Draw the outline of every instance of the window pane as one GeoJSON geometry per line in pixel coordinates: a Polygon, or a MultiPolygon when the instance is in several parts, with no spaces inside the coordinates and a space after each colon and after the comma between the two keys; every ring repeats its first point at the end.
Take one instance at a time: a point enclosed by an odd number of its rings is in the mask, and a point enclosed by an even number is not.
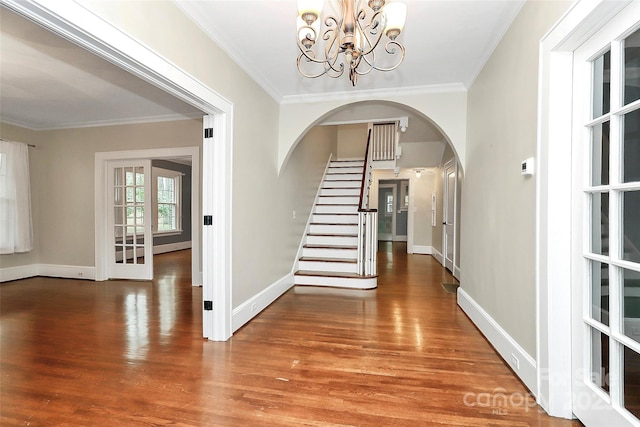
{"type": "Polygon", "coordinates": [[[595,193],[591,195],[592,205],[592,217],[591,230],[592,234],[591,239],[591,252],[597,254],[608,255],[608,245],[609,227],[608,223],[609,201],[609,193],[595,193]]]}
{"type": "Polygon", "coordinates": [[[638,418],[640,418],[640,355],[629,348],[625,347],[624,354],[624,407],[638,418]]]}
{"type": "Polygon", "coordinates": [[[625,105],[634,101],[640,99],[640,30],[637,30],[625,40],[625,47],[624,51],[625,63],[625,72],[624,101],[625,105]]]}
{"type": "Polygon", "coordinates": [[[591,314],[593,319],[599,321],[608,326],[609,324],[609,271],[608,264],[595,261],[590,261],[591,267],[592,299],[591,305],[592,309],[592,313],[591,314]]]}
{"type": "Polygon", "coordinates": [[[594,90],[593,99],[593,118],[596,118],[602,115],[607,114],[610,110],[610,52],[607,52],[594,61],[593,78],[593,86],[594,90]]]}
{"type": "Polygon", "coordinates": [[[622,194],[623,212],[622,235],[621,243],[622,249],[622,259],[640,263],[640,191],[630,191],[622,194]]]}
{"type": "Polygon", "coordinates": [[[125,189],[126,199],[126,203],[129,204],[133,203],[134,201],[134,189],[131,187],[126,187],[125,189]]]}
{"type": "Polygon", "coordinates": [[[134,179],[133,168],[129,167],[126,167],[125,170],[125,184],[128,185],[133,185],[134,183],[134,179]]]}
{"type": "Polygon", "coordinates": [[[136,167],[136,185],[144,185],[144,171],[143,167],[136,167]]]}
{"type": "Polygon", "coordinates": [[[144,187],[136,187],[136,202],[139,203],[143,203],[144,201],[144,187]]]}
{"type": "Polygon", "coordinates": [[[609,121],[593,127],[592,156],[592,180],[591,184],[594,186],[609,184],[609,150],[610,122],[609,121]]]}
{"type": "Polygon", "coordinates": [[[627,182],[640,181],[640,110],[636,110],[629,113],[624,116],[624,130],[623,153],[623,182],[627,182]]]}
{"type": "Polygon", "coordinates": [[[590,327],[591,333],[591,381],[603,390],[609,393],[609,337],[596,329],[590,327]]]}
{"type": "Polygon", "coordinates": [[[623,314],[624,321],[623,326],[623,331],[625,335],[640,343],[640,273],[627,269],[623,269],[623,295],[624,299],[623,314]]]}

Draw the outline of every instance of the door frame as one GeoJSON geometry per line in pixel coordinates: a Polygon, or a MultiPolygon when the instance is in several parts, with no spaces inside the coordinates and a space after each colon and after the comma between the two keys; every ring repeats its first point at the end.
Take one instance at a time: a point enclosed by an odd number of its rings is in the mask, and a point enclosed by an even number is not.
{"type": "Polygon", "coordinates": [[[538,92],[537,154],[538,172],[536,176],[536,297],[537,329],[535,394],[540,405],[552,416],[572,418],[571,308],[572,304],[571,292],[572,238],[572,162],[573,72],[573,52],[632,1],[630,0],[613,1],[599,0],[578,0],[540,42],[538,92]]]}
{"type": "Polygon", "coordinates": [[[197,79],[77,2],[55,2],[40,0],[33,0],[27,3],[20,0],[1,0],[4,6],[135,75],[199,109],[205,113],[205,122],[210,123],[213,130],[212,138],[203,138],[203,189],[203,214],[212,216],[216,219],[211,226],[202,228],[202,259],[214,259],[219,268],[203,270],[203,298],[210,294],[215,300],[215,311],[203,311],[203,336],[211,340],[224,341],[232,336],[232,303],[231,299],[232,283],[231,235],[232,223],[232,146],[233,104],[197,79]]]}
{"type": "MultiPolygon", "coordinates": [[[[378,193],[378,209],[379,213],[378,218],[378,227],[381,220],[384,216],[384,211],[382,216],[380,213],[380,206],[379,193],[381,189],[386,188],[391,188],[392,190],[394,207],[392,213],[392,223],[391,227],[392,229],[391,238],[391,242],[396,241],[397,234],[396,233],[396,216],[397,194],[397,187],[396,183],[392,184],[384,183],[386,184],[379,184],[377,189],[378,193]]],[[[378,240],[380,240],[380,232],[378,232],[378,240]]],[[[382,241],[388,241],[387,239],[382,241]]]]}
{"type": "Polygon", "coordinates": [[[459,274],[456,273],[457,239],[457,232],[458,226],[457,222],[458,180],[458,164],[455,158],[453,158],[443,165],[443,196],[442,205],[443,211],[442,244],[443,253],[442,254],[442,263],[447,269],[447,250],[448,252],[446,225],[446,216],[448,216],[448,200],[450,188],[448,184],[447,175],[449,170],[453,170],[454,178],[454,182],[453,195],[454,199],[453,208],[453,230],[452,243],[453,247],[451,265],[451,271],[454,276],[459,279],[459,274]]]}
{"type": "Polygon", "coordinates": [[[126,160],[143,160],[168,159],[176,157],[191,157],[192,164],[191,184],[192,188],[191,207],[191,221],[192,261],[191,265],[192,279],[192,286],[202,285],[202,278],[200,230],[200,160],[199,147],[175,147],[177,148],[133,150],[95,153],[94,183],[95,205],[95,265],[96,269],[95,281],[103,281],[108,279],[108,254],[111,249],[109,242],[109,236],[110,230],[108,224],[108,198],[111,194],[108,182],[108,163],[113,161],[126,160]]]}

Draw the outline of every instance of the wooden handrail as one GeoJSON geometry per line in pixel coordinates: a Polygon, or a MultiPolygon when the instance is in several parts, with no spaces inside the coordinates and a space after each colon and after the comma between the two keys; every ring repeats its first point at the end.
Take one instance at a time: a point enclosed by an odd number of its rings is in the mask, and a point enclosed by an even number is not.
{"type": "Polygon", "coordinates": [[[366,176],[368,169],[369,155],[371,139],[371,129],[369,129],[368,134],[366,149],[364,164],[362,175],[362,179],[360,193],[359,203],[358,205],[359,211],[364,208],[363,203],[364,192],[366,183],[366,176]]]}

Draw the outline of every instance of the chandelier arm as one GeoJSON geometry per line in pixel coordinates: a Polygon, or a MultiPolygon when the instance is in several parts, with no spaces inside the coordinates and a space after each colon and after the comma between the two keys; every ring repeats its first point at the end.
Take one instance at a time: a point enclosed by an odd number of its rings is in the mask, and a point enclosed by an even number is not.
{"type": "Polygon", "coordinates": [[[367,74],[373,69],[380,71],[391,71],[397,68],[403,62],[405,55],[405,49],[403,45],[396,41],[389,40],[385,45],[385,51],[389,54],[393,56],[398,55],[397,48],[400,54],[399,59],[395,64],[389,67],[379,67],[375,65],[375,52],[371,54],[372,58],[366,57],[368,56],[363,56],[364,61],[371,67],[363,72],[357,71],[361,75],[367,74]]]}

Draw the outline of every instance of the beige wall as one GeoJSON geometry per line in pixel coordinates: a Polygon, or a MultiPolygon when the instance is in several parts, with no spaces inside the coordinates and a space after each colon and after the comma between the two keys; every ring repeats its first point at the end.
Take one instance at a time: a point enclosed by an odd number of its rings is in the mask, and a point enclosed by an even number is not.
{"type": "Polygon", "coordinates": [[[365,122],[364,124],[354,124],[337,126],[337,136],[338,140],[337,151],[337,159],[356,158],[365,158],[367,139],[368,126],[365,122]]]}
{"type": "Polygon", "coordinates": [[[468,118],[464,189],[462,193],[461,242],[462,288],[485,310],[533,357],[536,353],[535,278],[535,180],[523,178],[520,174],[520,161],[536,154],[538,42],[572,3],[564,1],[530,1],[525,4],[468,93],[468,118]]]}

